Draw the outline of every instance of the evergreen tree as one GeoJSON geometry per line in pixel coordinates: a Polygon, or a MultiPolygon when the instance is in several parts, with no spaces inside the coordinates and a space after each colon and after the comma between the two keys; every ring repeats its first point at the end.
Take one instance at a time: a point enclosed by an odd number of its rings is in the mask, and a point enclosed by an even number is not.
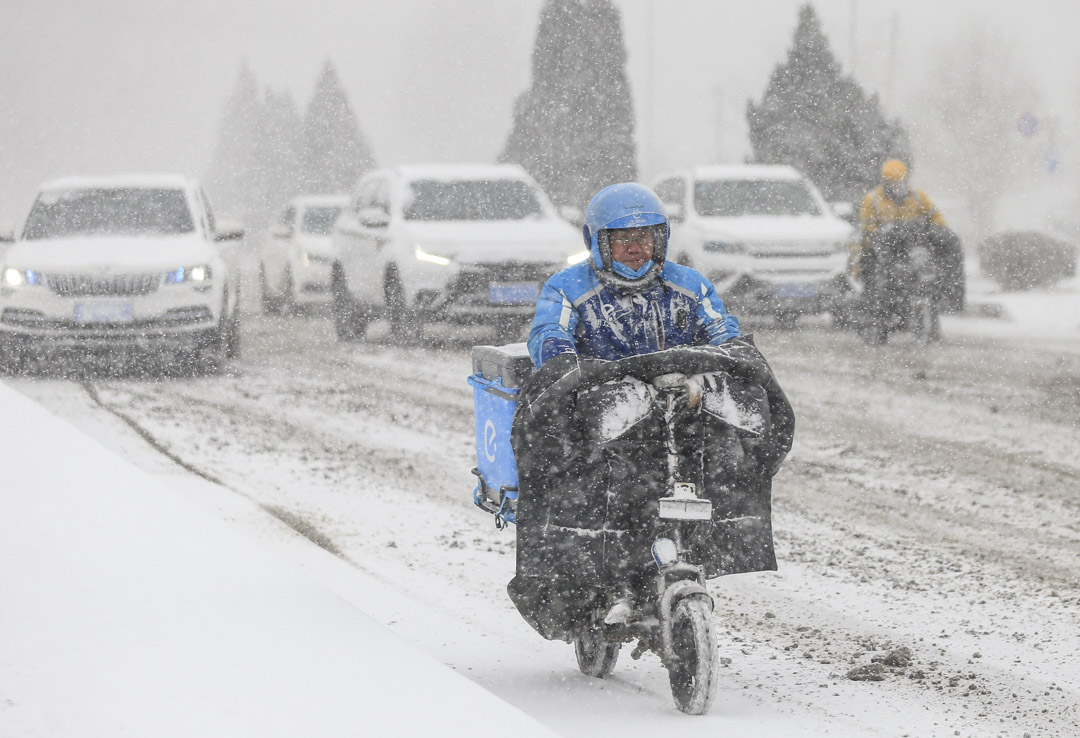
{"type": "Polygon", "coordinates": [[[594,193],[608,184],[636,179],[633,105],[625,70],[626,52],[622,39],[621,16],[610,0],[549,0],[542,10],[532,57],[532,85],[515,103],[513,126],[499,160],[520,163],[558,204],[585,206],[594,193]]]}
{"type": "Polygon", "coordinates": [[[317,193],[348,192],[364,172],[374,166],[374,160],[361,132],[355,115],[342,88],[333,63],[326,61],[304,118],[303,186],[306,192],[317,193]]]}
{"type": "Polygon", "coordinates": [[[274,219],[287,202],[301,191],[302,161],[304,147],[303,122],[292,96],[287,92],[277,93],[269,88],[265,95],[262,113],[262,123],[257,141],[257,154],[261,167],[260,176],[256,183],[260,185],[259,210],[263,225],[274,219]]]}
{"type": "Polygon", "coordinates": [[[747,118],[755,161],[762,163],[788,164],[797,168],[818,185],[828,199],[858,202],[864,193],[880,182],[880,165],[888,158],[897,157],[911,163],[911,154],[907,134],[898,121],[889,121],[884,118],[876,95],[868,96],[852,77],[843,75],[823,33],[816,13],[809,3],[800,8],[799,20],[786,62],[775,67],[760,104],[748,101],[747,118]]]}
{"type": "Polygon", "coordinates": [[[256,79],[246,63],[242,68],[236,84],[226,101],[210,168],[206,178],[208,191],[219,214],[248,221],[258,198],[257,192],[253,193],[252,184],[260,170],[258,150],[259,131],[262,120],[262,109],[256,79]]]}

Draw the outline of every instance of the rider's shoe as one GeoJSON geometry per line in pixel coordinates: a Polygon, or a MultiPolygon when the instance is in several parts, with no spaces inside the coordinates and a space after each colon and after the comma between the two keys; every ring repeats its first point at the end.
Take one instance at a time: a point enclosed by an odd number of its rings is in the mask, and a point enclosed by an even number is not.
{"type": "Polygon", "coordinates": [[[604,617],[604,623],[608,625],[620,625],[628,623],[632,619],[634,612],[633,601],[631,595],[623,595],[615,601],[604,617]]]}

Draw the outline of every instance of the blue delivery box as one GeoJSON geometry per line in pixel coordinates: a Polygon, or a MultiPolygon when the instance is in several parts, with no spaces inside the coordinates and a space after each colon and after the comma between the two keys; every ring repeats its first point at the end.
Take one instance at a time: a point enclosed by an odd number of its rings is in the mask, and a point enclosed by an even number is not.
{"type": "Polygon", "coordinates": [[[482,345],[472,347],[473,374],[467,379],[473,390],[477,467],[472,471],[479,479],[473,495],[475,504],[484,510],[493,514],[498,527],[514,522],[518,490],[517,468],[511,443],[511,430],[519,393],[534,369],[525,342],[499,346],[482,345]]]}

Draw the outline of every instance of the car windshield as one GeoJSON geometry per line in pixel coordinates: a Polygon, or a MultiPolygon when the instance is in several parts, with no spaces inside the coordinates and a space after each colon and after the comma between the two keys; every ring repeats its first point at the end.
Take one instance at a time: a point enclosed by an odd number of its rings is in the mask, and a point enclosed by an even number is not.
{"type": "Polygon", "coordinates": [[[301,229],[303,233],[318,235],[328,235],[332,233],[334,224],[343,208],[336,206],[322,206],[307,208],[303,214],[301,229]]]}
{"type": "Polygon", "coordinates": [[[706,217],[769,216],[821,215],[821,208],[809,190],[802,181],[782,180],[706,180],[695,183],[694,204],[697,212],[706,217]]]}
{"type": "Polygon", "coordinates": [[[47,191],[39,195],[29,215],[24,232],[25,239],[49,239],[80,235],[182,234],[194,231],[194,224],[185,192],[179,189],[121,188],[60,190],[47,191]]]}
{"type": "Polygon", "coordinates": [[[469,221],[518,220],[543,215],[543,210],[533,187],[526,181],[504,179],[490,181],[480,180],[446,181],[418,180],[411,183],[409,199],[404,210],[404,217],[408,220],[437,221],[469,221]]]}

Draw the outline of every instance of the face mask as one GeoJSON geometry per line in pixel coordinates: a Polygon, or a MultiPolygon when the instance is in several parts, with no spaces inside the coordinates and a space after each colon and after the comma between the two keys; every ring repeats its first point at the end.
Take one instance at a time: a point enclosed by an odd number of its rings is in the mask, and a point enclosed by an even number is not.
{"type": "Polygon", "coordinates": [[[650,259],[637,270],[633,270],[620,262],[612,262],[613,271],[618,275],[626,279],[635,280],[645,276],[654,264],[654,260],[650,259]]]}

